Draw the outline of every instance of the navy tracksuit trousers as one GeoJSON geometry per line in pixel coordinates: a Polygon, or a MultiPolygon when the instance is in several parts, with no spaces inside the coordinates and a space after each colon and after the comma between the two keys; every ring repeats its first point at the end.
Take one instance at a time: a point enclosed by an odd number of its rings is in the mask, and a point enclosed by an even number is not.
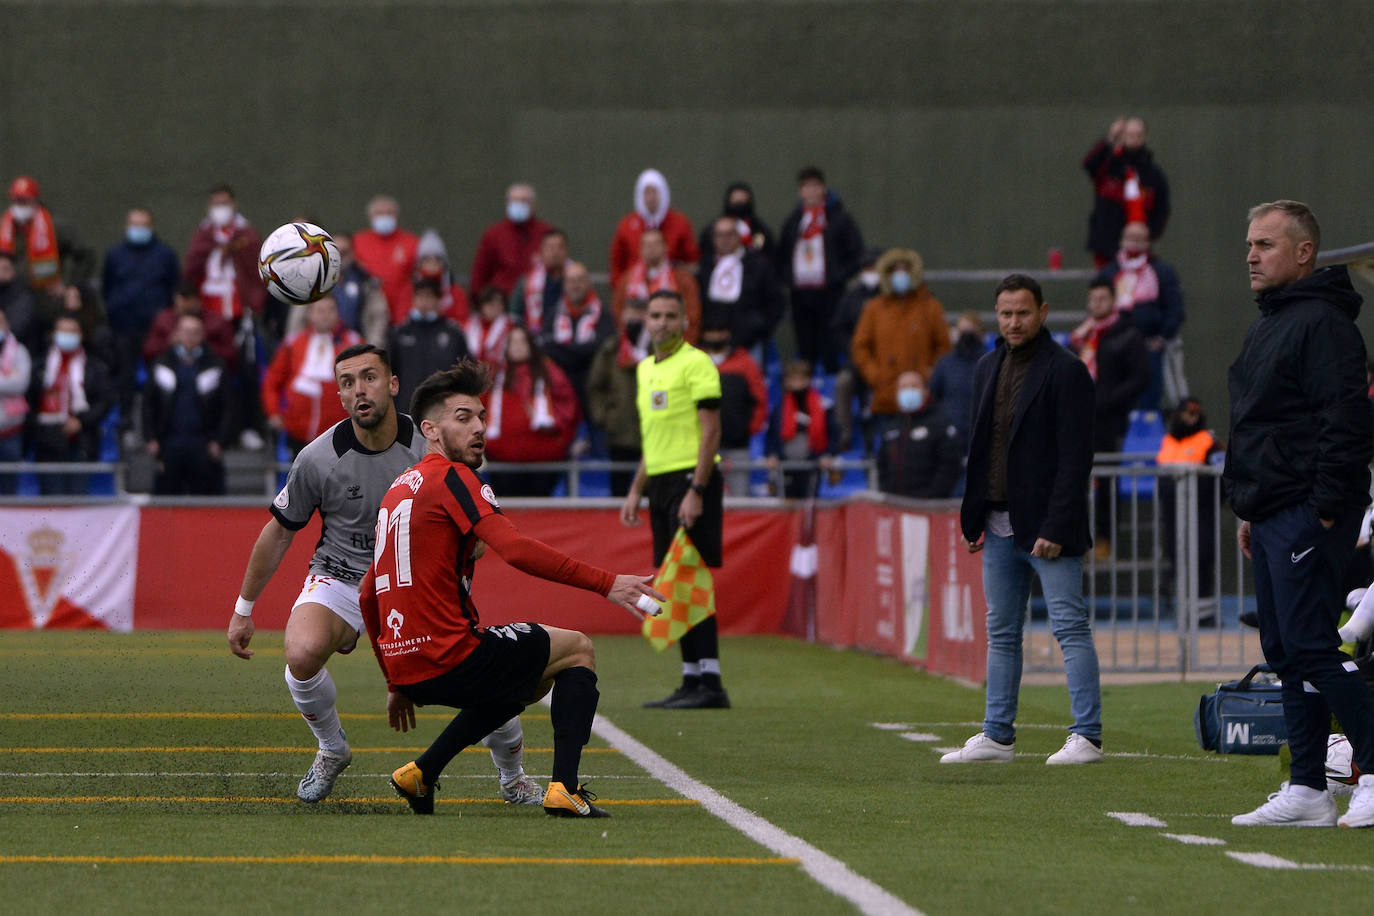
{"type": "Polygon", "coordinates": [[[1347,733],[1360,772],[1374,772],[1374,699],[1352,660],[1339,650],[1338,620],[1344,604],[1341,583],[1346,564],[1353,553],[1363,509],[1340,514],[1331,529],[1324,528],[1312,506],[1302,502],[1251,525],[1251,548],[1261,642],[1265,658],[1280,678],[1292,761],[1291,783],[1325,790],[1325,757],[1332,713],[1347,733]]]}

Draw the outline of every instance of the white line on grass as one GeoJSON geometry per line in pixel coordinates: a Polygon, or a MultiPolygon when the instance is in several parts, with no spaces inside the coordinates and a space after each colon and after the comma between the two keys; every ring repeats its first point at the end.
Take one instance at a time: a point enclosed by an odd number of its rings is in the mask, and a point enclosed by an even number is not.
{"type": "Polygon", "coordinates": [[[1106,812],[1107,816],[1115,819],[1129,826],[1140,826],[1161,828],[1167,827],[1167,823],[1148,814],[1137,812],[1106,812]]]}
{"type": "Polygon", "coordinates": [[[899,736],[905,740],[915,742],[932,742],[941,740],[940,736],[932,733],[922,732],[902,732],[899,736]]]}
{"type": "Polygon", "coordinates": [[[727,798],[693,777],[598,714],[593,725],[593,732],[660,781],[685,797],[699,802],[705,809],[748,837],[779,855],[798,859],[804,871],[833,894],[849,901],[865,914],[901,914],[905,916],[920,916],[920,912],[872,881],[854,872],[847,865],[727,798]]]}
{"type": "Polygon", "coordinates": [[[1292,870],[1340,871],[1354,871],[1363,872],[1374,871],[1374,866],[1357,864],[1349,865],[1334,865],[1297,862],[1267,853],[1227,851],[1226,855],[1244,864],[1267,869],[1292,870]]]}
{"type": "Polygon", "coordinates": [[[1223,846],[1227,845],[1226,841],[1219,838],[1213,837],[1189,834],[1160,833],[1161,836],[1168,838],[1187,845],[1214,846],[1223,846]]]}

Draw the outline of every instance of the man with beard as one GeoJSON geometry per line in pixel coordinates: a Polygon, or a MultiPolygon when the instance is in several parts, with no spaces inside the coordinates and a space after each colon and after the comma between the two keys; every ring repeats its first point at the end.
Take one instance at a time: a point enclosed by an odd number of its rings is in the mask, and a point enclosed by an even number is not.
{"type": "MultiPolygon", "coordinates": [[[[410,417],[396,411],[393,401],[399,386],[385,350],[359,343],[340,352],[334,362],[339,397],[348,416],[303,448],[291,465],[286,485],[272,502],[271,515],[253,547],[227,634],[230,649],[238,658],[251,659],[252,610],[297,534],[318,510],[322,519],[321,533],[304,586],[292,609],[285,631],[286,683],[296,705],[320,744],[313,764],[298,786],[297,797],[311,804],[327,798],[340,773],[351,763],[352,754],[336,710],[337,690],[325,664],[334,653],[348,654],[365,628],[359,606],[359,584],[371,561],[378,508],[391,482],[425,454],[425,440],[410,417]]],[[[523,733],[517,716],[498,728],[486,739],[501,777],[501,797],[514,804],[538,804],[544,793],[522,770],[523,733]]]]}

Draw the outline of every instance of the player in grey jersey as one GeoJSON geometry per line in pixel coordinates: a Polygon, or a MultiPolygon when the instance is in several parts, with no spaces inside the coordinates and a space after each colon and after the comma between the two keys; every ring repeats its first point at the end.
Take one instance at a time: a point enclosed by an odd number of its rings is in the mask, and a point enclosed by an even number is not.
{"type": "MultiPolygon", "coordinates": [[[[340,399],[349,416],[303,448],[291,466],[285,486],[272,502],[271,515],[253,547],[227,634],[230,650],[240,658],[251,658],[252,607],[275,572],[296,534],[318,510],[323,527],[304,586],[292,609],[285,631],[286,682],[296,706],[318,739],[319,752],[296,792],[301,801],[317,802],[328,796],[339,774],[351,763],[351,754],[335,704],[337,690],[324,664],[334,652],[351,653],[364,627],[359,608],[359,584],[372,559],[379,504],[395,478],[423,456],[427,444],[415,424],[393,406],[398,384],[385,351],[366,344],[347,348],[336,356],[335,373],[340,399]]],[[[516,804],[540,805],[544,791],[523,772],[523,732],[516,716],[485,739],[501,778],[501,798],[516,804]]]]}

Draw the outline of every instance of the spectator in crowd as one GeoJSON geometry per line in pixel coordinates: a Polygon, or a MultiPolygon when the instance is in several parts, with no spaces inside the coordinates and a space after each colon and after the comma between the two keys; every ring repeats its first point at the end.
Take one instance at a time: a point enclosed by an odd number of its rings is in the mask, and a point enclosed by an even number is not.
{"type": "Polygon", "coordinates": [[[39,184],[30,176],[18,176],[9,187],[9,207],[0,217],[0,253],[11,256],[26,284],[36,292],[59,294],[63,282],[86,283],[92,278],[95,254],[79,242],[70,228],[61,224],[42,203],[39,184]]]}
{"type": "MultiPolygon", "coordinates": [[[[832,409],[837,439],[836,445],[841,451],[852,445],[855,427],[854,405],[857,401],[861,414],[866,412],[866,403],[869,392],[867,386],[854,366],[851,356],[853,334],[867,302],[879,294],[881,275],[876,266],[882,255],[882,250],[872,248],[865,250],[859,274],[848,286],[837,305],[830,329],[840,355],[835,387],[835,402],[832,409]]],[[[871,450],[871,442],[864,441],[863,448],[866,454],[871,450]]]]}
{"type": "Polygon", "coordinates": [[[222,315],[204,310],[197,287],[184,280],[173,295],[172,307],[163,310],[154,318],[142,347],[142,357],[145,364],[150,364],[169,348],[181,315],[192,314],[200,316],[205,330],[205,345],[215,353],[225,364],[227,370],[232,376],[238,368],[239,351],[236,346],[233,327],[222,315]]]}
{"type": "MultiPolygon", "coordinates": [[[[631,298],[625,301],[617,336],[602,343],[593,360],[587,382],[587,413],[589,421],[605,435],[608,458],[613,461],[638,463],[642,453],[636,399],[636,366],[650,353],[651,345],[645,323],[647,303],[644,299],[631,298]]],[[[634,474],[633,468],[627,471],[615,470],[609,475],[612,496],[622,497],[627,493],[634,474]]]]}
{"type": "Polygon", "coordinates": [[[102,279],[102,290],[116,351],[113,368],[119,393],[120,425],[126,435],[133,430],[135,381],[143,344],[154,319],[159,312],[170,306],[180,279],[180,267],[176,252],[156,235],[150,210],[135,207],[127,212],[123,240],[106,251],[102,279]]]}
{"type": "MultiPolygon", "coordinates": [[[[743,247],[757,253],[766,260],[771,261],[775,253],[777,241],[773,232],[757,214],[755,197],[751,186],[747,182],[736,180],[727,185],[721,216],[733,219],[743,247]]],[[[701,230],[698,242],[699,251],[705,256],[713,250],[714,241],[712,235],[714,228],[714,221],[701,230]]]]}
{"type": "MultiPolygon", "coordinates": [[[[37,462],[76,462],[97,460],[99,454],[100,426],[113,403],[113,389],[108,368],[98,357],[86,353],[83,347],[82,326],[77,317],[63,314],[56,319],[41,372],[32,372],[30,388],[30,405],[36,421],[33,440],[34,457],[37,462]]],[[[42,495],[78,495],[87,492],[86,474],[39,474],[39,484],[42,495]]]]}
{"type": "Polygon", "coordinates": [[[438,280],[422,277],[414,283],[410,320],[391,331],[388,349],[393,373],[400,380],[396,403],[408,406],[417,386],[433,373],[451,368],[460,359],[468,354],[465,334],[460,326],[441,312],[441,288],[438,280]]]}
{"type": "Polygon", "coordinates": [[[637,177],[634,193],[634,209],[619,221],[610,251],[610,278],[613,289],[618,286],[623,276],[640,257],[640,237],[646,229],[657,229],[662,232],[667,248],[667,256],[673,262],[685,265],[696,265],[701,258],[690,222],[682,212],[671,208],[669,187],[663,175],[654,169],[647,169],[637,177]]]}
{"type": "Polygon", "coordinates": [[[666,242],[662,230],[646,229],[640,236],[640,257],[622,276],[613,293],[612,308],[615,320],[620,321],[624,303],[629,297],[646,301],[652,293],[659,290],[671,290],[682,296],[686,310],[687,326],[685,338],[689,343],[696,343],[701,325],[701,304],[698,284],[692,272],[685,267],[674,263],[668,258],[666,242]]]}
{"type": "Polygon", "coordinates": [[[567,376],[576,392],[581,410],[585,413],[586,395],[586,381],[592,359],[603,341],[616,335],[615,322],[609,310],[604,308],[590,281],[586,266],[572,260],[565,268],[564,292],[553,314],[545,314],[545,325],[539,339],[540,346],[567,376]]]}
{"type": "Polygon", "coordinates": [[[257,262],[262,242],[260,234],[238,210],[234,191],[224,184],[212,188],[208,195],[207,216],[193,233],[186,257],[184,278],[194,285],[205,310],[219,315],[237,326],[246,315],[261,316],[265,306],[266,290],[258,275],[257,262]]]}
{"type": "Polygon", "coordinates": [[[765,430],[769,414],[769,403],[766,385],[760,366],[746,348],[734,345],[731,328],[719,320],[702,328],[700,348],[710,357],[720,376],[721,395],[720,414],[721,431],[718,452],[727,493],[734,496],[747,496],[750,492],[750,444],[752,437],[765,430]]]}
{"type": "Polygon", "coordinates": [[[376,195],[367,206],[368,228],[354,233],[353,246],[357,263],[379,282],[389,306],[392,324],[399,324],[409,312],[413,278],[417,260],[419,239],[414,234],[399,228],[399,206],[395,198],[387,195],[376,195]]]}
{"type": "Polygon", "coordinates": [[[1113,285],[1117,311],[1127,313],[1131,322],[1144,336],[1150,359],[1150,384],[1141,394],[1139,405],[1142,410],[1159,410],[1161,396],[1169,403],[1176,403],[1188,393],[1183,371],[1182,341],[1177,337],[1185,318],[1183,292],[1175,268],[1154,256],[1148,227],[1142,222],[1131,222],[1123,229],[1120,246],[1113,262],[1103,267],[1098,277],[1113,285]]]}
{"type": "Polygon", "coordinates": [[[348,347],[364,342],[359,334],[343,325],[339,318],[337,304],[332,296],[326,296],[307,306],[307,326],[300,331],[288,337],[278,349],[269,366],[262,382],[262,405],[269,427],[285,434],[292,456],[326,429],[348,416],[337,395],[333,361],[337,354],[348,347]]]}
{"type": "Polygon", "coordinates": [[[497,287],[489,286],[478,295],[476,312],[469,317],[464,329],[467,348],[470,356],[498,369],[503,362],[507,335],[512,324],[512,320],[507,310],[507,300],[505,294],[497,287]]]}
{"type": "MultiPolygon", "coordinates": [[[[1100,276],[1089,287],[1086,318],[1070,335],[1069,348],[1082,359],[1095,383],[1093,439],[1093,452],[1119,452],[1129,424],[1129,415],[1150,381],[1150,366],[1144,338],[1130,323],[1130,318],[1116,309],[1113,288],[1100,276]]],[[[1099,478],[1095,508],[1095,553],[1100,560],[1112,556],[1112,507],[1115,489],[1115,478],[1099,478]]]]}
{"type": "Polygon", "coordinates": [[[721,217],[713,222],[711,230],[712,248],[700,264],[699,287],[703,296],[701,323],[729,327],[734,346],[749,350],[757,361],[762,361],[764,347],[783,314],[784,300],[773,266],[761,253],[745,246],[740,238],[737,218],[721,217]]]}
{"type": "MultiPolygon", "coordinates": [[[[428,229],[422,234],[417,250],[417,260],[416,279],[431,281],[440,289],[439,314],[451,320],[461,327],[465,324],[471,313],[470,301],[466,291],[461,285],[455,282],[445,244],[436,230],[428,229]]],[[[403,320],[409,319],[415,313],[413,308],[403,320]]]]}
{"type": "MultiPolygon", "coordinates": [[[[359,333],[370,343],[378,347],[384,347],[390,325],[390,309],[378,280],[366,271],[355,258],[353,235],[349,233],[338,233],[333,236],[339,251],[341,264],[340,275],[333,292],[343,323],[359,333]]],[[[297,309],[301,314],[303,323],[304,309],[297,309]]]]}
{"type": "Polygon", "coordinates": [[[1106,138],[1098,141],[1083,159],[1083,167],[1089,174],[1094,190],[1094,207],[1090,216],[1088,246],[1097,267],[1102,267],[1115,257],[1123,229],[1129,222],[1143,222],[1148,225],[1150,238],[1158,239],[1163,235],[1170,213],[1169,185],[1163,171],[1154,161],[1153,154],[1146,145],[1147,129],[1143,118],[1122,116],[1112,122],[1106,138]]]}
{"type": "Polygon", "coordinates": [[[876,421],[884,422],[894,420],[899,413],[896,395],[898,375],[910,369],[920,373],[923,380],[929,377],[936,362],[951,349],[950,333],[943,308],[922,280],[923,261],[914,250],[895,248],[886,252],[879,261],[880,293],[865,306],[851,342],[851,355],[855,367],[872,391],[871,410],[876,421]]]}
{"type": "Polygon", "coordinates": [[[158,464],[154,493],[161,495],[219,495],[225,493],[225,475],[222,456],[231,434],[229,411],[229,378],[223,361],[205,345],[205,327],[201,315],[185,312],[178,319],[171,347],[150,364],[143,406],[146,449],[158,464]]]}
{"type": "MultiPolygon", "coordinates": [[[[1187,562],[1190,553],[1196,555],[1198,597],[1206,601],[1216,594],[1217,501],[1217,478],[1210,475],[1197,475],[1196,495],[1197,541],[1189,547],[1187,539],[1178,538],[1176,496],[1177,478],[1162,473],[1159,478],[1159,501],[1162,527],[1160,543],[1171,546],[1175,567],[1187,562]]],[[[1208,428],[1201,402],[1189,396],[1182,400],[1168,418],[1165,435],[1156,456],[1156,464],[1161,468],[1208,465],[1225,450],[1208,428]]],[[[1216,619],[1216,607],[1206,607],[1199,613],[1199,623],[1210,623],[1216,619]]]]}
{"type": "Polygon", "coordinates": [[[553,227],[544,233],[532,266],[522,279],[517,283],[511,301],[511,314],[533,332],[537,334],[542,327],[543,315],[553,313],[563,293],[563,274],[569,259],[568,239],[564,231],[553,227]]]}
{"type": "MultiPolygon", "coordinates": [[[[508,334],[504,365],[497,372],[492,388],[485,397],[488,407],[485,453],[490,461],[507,464],[566,461],[581,418],[579,403],[568,377],[553,360],[545,356],[539,344],[523,326],[515,324],[508,334]]],[[[513,469],[492,469],[488,475],[494,488],[504,496],[550,496],[563,475],[556,471],[521,472],[513,469]]]]}
{"type": "Polygon", "coordinates": [[[952,496],[963,469],[966,441],[932,395],[921,373],[913,370],[902,372],[895,381],[899,413],[895,421],[885,426],[882,432],[878,454],[879,487],[884,492],[919,499],[945,499],[952,496]]]}
{"type": "Polygon", "coordinates": [[[784,470],[781,496],[790,499],[803,499],[816,496],[819,485],[820,471],[828,468],[836,442],[834,426],[820,393],[813,385],[813,367],[803,360],[792,360],[784,368],[782,397],[768,419],[765,453],[771,470],[776,470],[781,461],[808,461],[813,465],[805,471],[784,470]]]}
{"type": "Polygon", "coordinates": [[[83,326],[83,347],[88,354],[98,357],[112,373],[118,371],[115,362],[117,357],[115,340],[99,296],[88,285],[62,284],[52,297],[46,297],[39,302],[40,316],[45,327],[52,327],[59,316],[74,316],[83,326]]]}
{"type": "Polygon", "coordinates": [[[10,330],[31,353],[40,347],[43,333],[36,297],[21,276],[15,257],[11,254],[0,252],[0,311],[5,314],[10,330]]]}
{"type": "Polygon", "coordinates": [[[469,288],[474,298],[488,286],[496,286],[509,297],[520,279],[530,270],[545,234],[552,227],[535,215],[536,194],[531,184],[520,182],[509,186],[506,191],[505,215],[503,219],[488,226],[481,237],[473,259],[469,288]]]}
{"type": "Polygon", "coordinates": [[[953,423],[964,442],[968,441],[973,412],[972,394],[974,369],[987,348],[985,327],[975,311],[969,310],[960,314],[955,326],[953,348],[938,360],[929,381],[929,390],[935,401],[939,403],[945,416],[953,423]]]}
{"type": "MultiPolygon", "coordinates": [[[[0,462],[18,462],[23,460],[25,421],[30,409],[27,397],[31,382],[32,363],[29,351],[11,331],[4,312],[0,310],[0,462]]],[[[17,475],[0,472],[0,495],[13,495],[17,488],[17,475]]],[[[630,391],[633,398],[633,378],[630,391]]]]}
{"type": "Polygon", "coordinates": [[[805,167],[797,177],[799,203],[783,225],[777,255],[778,272],[789,291],[799,357],[832,373],[838,369],[838,355],[829,332],[837,304],[848,282],[859,271],[864,249],[861,232],[838,196],[828,189],[824,173],[816,167],[805,167]]]}

